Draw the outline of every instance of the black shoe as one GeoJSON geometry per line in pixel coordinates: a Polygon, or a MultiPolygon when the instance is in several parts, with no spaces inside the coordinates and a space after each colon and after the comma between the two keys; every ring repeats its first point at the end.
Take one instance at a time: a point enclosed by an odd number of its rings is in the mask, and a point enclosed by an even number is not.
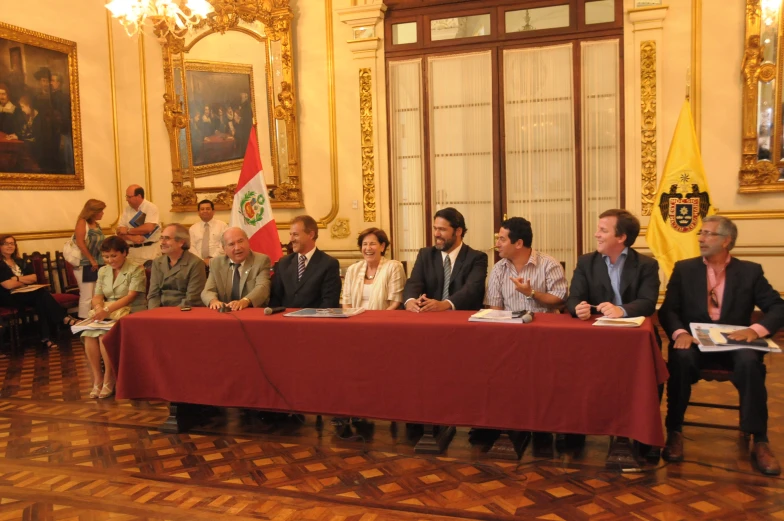
{"type": "Polygon", "coordinates": [[[533,448],[532,450],[534,458],[550,458],[554,457],[553,440],[553,436],[551,433],[541,432],[532,432],[533,443],[532,441],[533,448]]]}
{"type": "Polygon", "coordinates": [[[493,429],[481,428],[471,428],[469,432],[469,443],[474,444],[486,444],[488,445],[493,443],[501,436],[501,431],[493,429]]]}

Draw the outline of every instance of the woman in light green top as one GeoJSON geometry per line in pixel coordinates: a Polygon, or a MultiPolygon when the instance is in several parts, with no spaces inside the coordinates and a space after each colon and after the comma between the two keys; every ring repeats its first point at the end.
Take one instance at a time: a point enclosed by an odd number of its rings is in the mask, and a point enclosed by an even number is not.
{"type": "MultiPolygon", "coordinates": [[[[125,241],[115,236],[111,236],[103,241],[101,248],[101,255],[106,265],[100,268],[92,301],[93,319],[102,320],[109,318],[111,314],[125,307],[130,307],[130,313],[146,309],[145,293],[146,289],[146,275],[143,268],[127,259],[129,248],[125,241]]],[[[100,337],[105,334],[106,330],[89,330],[81,333],[94,383],[90,398],[108,398],[114,394],[115,376],[105,348],[100,337]],[[105,375],[101,371],[101,359],[104,359],[105,375]]]]}

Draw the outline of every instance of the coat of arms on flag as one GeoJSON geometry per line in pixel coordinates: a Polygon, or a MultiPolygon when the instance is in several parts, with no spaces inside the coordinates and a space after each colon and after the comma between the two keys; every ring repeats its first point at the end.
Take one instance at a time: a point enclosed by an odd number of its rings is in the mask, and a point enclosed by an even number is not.
{"type": "MultiPolygon", "coordinates": [[[[706,218],[710,206],[710,201],[708,193],[699,189],[699,185],[691,184],[691,191],[684,196],[682,192],[687,190],[680,191],[678,184],[673,184],[667,193],[662,193],[659,204],[662,218],[665,223],[669,223],[672,228],[681,233],[689,232],[695,228],[699,218],[706,218]]],[[[689,173],[683,173],[682,178],[687,185],[689,179],[689,173]]]]}
{"type": "Polygon", "coordinates": [[[246,224],[252,226],[263,220],[264,214],[264,206],[266,199],[262,193],[256,194],[256,191],[245,192],[240,202],[240,208],[239,212],[246,224]]]}

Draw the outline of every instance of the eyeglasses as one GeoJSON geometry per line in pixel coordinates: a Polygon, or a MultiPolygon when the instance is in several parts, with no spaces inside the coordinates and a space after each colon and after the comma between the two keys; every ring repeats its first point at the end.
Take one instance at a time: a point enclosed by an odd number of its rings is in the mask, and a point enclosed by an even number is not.
{"type": "Polygon", "coordinates": [[[711,303],[714,307],[719,308],[720,306],[717,295],[716,294],[715,289],[711,289],[709,295],[709,296],[711,303]]]}
{"type": "Polygon", "coordinates": [[[16,245],[16,243],[12,241],[7,241],[2,243],[3,246],[9,245],[14,246],[16,245]]]}
{"type": "Polygon", "coordinates": [[[714,232],[707,230],[700,230],[697,234],[698,236],[707,237],[722,236],[726,236],[726,234],[725,234],[714,232]]]}

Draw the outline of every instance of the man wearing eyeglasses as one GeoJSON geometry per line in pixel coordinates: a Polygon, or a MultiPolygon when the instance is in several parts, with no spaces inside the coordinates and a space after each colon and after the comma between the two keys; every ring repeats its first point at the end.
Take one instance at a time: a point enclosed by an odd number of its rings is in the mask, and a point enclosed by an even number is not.
{"type": "Polygon", "coordinates": [[[670,375],[667,385],[668,410],[665,422],[668,434],[663,457],[670,462],[682,461],[684,456],[682,426],[691,391],[691,385],[698,381],[700,368],[719,367],[732,370],[732,382],[739,392],[741,427],[743,433],[753,435],[754,454],[759,471],[767,475],[779,475],[781,469],[769,445],[767,434],[767,394],[765,384],[766,369],[763,360],[763,352],[749,349],[707,354],[700,352],[689,332],[689,323],[716,323],[749,327],[730,334],[729,338],[736,341],[751,341],[774,334],[784,323],[784,302],[767,281],[759,264],[734,258],[730,253],[737,239],[737,227],[731,220],[718,216],[704,218],[702,230],[698,233],[701,256],[676,263],[666,291],[665,300],[659,312],[660,321],[671,341],[668,364],[670,375]],[[765,314],[757,324],[751,324],[751,315],[756,305],[765,314]]]}
{"type": "Polygon", "coordinates": [[[138,185],[130,185],[126,191],[126,200],[128,204],[121,215],[116,230],[117,236],[125,240],[130,248],[128,256],[133,261],[146,267],[151,267],[152,261],[161,254],[159,243],[161,232],[160,226],[159,211],[156,205],[145,199],[145,189],[138,185]]]}

